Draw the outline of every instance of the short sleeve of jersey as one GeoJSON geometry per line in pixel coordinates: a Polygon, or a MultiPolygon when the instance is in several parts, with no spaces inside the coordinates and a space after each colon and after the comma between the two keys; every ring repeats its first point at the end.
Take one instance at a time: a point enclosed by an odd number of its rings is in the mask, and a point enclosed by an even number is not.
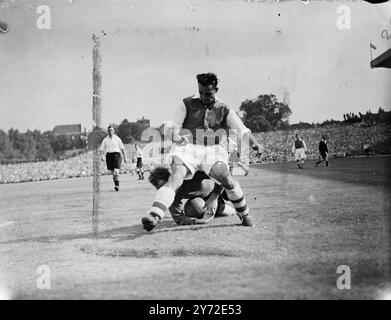
{"type": "Polygon", "coordinates": [[[100,151],[104,152],[106,148],[106,136],[103,140],[99,149],[100,151]]]}
{"type": "Polygon", "coordinates": [[[124,146],[121,139],[119,137],[115,137],[117,138],[117,144],[120,149],[124,149],[124,146]]]}

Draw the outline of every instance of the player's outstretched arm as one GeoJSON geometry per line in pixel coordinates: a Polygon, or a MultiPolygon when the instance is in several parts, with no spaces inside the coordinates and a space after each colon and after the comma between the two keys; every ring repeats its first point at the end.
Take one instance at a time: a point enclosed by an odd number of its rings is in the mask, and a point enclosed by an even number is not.
{"type": "Polygon", "coordinates": [[[183,101],[177,109],[172,119],[168,121],[164,121],[159,128],[160,133],[165,140],[168,139],[175,143],[184,145],[188,143],[188,139],[185,137],[183,137],[179,134],[181,130],[187,114],[187,110],[183,101]]]}
{"type": "Polygon", "coordinates": [[[214,188],[212,192],[209,196],[207,200],[206,199],[204,208],[205,212],[204,220],[214,219],[213,218],[216,212],[218,204],[218,198],[222,193],[224,189],[222,186],[215,183],[214,188]]]}
{"type": "Polygon", "coordinates": [[[230,109],[226,120],[228,128],[237,132],[238,140],[238,150],[240,157],[240,161],[245,168],[246,172],[248,170],[249,160],[249,148],[248,144],[250,143],[250,139],[252,139],[252,143],[256,143],[255,147],[256,149],[258,144],[255,139],[251,134],[251,130],[247,128],[237,114],[231,109],[230,109]]]}
{"type": "Polygon", "coordinates": [[[186,136],[181,136],[180,134],[181,126],[170,121],[167,121],[162,124],[159,128],[159,130],[160,134],[165,141],[171,141],[179,145],[185,145],[190,142],[186,136]]]}

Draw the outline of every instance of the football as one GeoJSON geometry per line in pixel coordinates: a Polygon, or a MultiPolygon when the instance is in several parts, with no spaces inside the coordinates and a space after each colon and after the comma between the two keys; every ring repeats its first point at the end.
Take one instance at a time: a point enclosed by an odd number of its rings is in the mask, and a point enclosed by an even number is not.
{"type": "Polygon", "coordinates": [[[199,219],[203,218],[204,214],[203,208],[205,204],[205,202],[202,198],[198,197],[195,198],[191,199],[190,199],[185,203],[184,210],[184,214],[189,217],[193,217],[199,219]]]}

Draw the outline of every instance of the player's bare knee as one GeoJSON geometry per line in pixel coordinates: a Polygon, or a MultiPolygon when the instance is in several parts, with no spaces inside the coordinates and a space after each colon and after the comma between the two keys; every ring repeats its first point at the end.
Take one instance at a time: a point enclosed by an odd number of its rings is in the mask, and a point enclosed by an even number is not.
{"type": "Polygon", "coordinates": [[[228,190],[232,190],[234,189],[236,185],[236,181],[231,177],[233,176],[227,175],[229,176],[224,176],[220,181],[223,187],[228,190]]]}
{"type": "Polygon", "coordinates": [[[216,162],[212,167],[209,174],[214,178],[220,181],[220,177],[221,178],[225,176],[229,176],[230,174],[227,164],[226,164],[222,162],[216,162]]]}
{"type": "Polygon", "coordinates": [[[218,163],[214,164],[210,172],[210,175],[222,184],[223,187],[229,190],[230,190],[234,189],[235,185],[235,181],[230,174],[228,167],[225,163],[221,162],[216,162],[218,163]]]}
{"type": "Polygon", "coordinates": [[[225,173],[219,176],[215,175],[214,178],[221,183],[221,184],[225,189],[230,190],[234,189],[236,183],[232,176],[228,173],[229,174],[225,173]]]}
{"type": "Polygon", "coordinates": [[[211,173],[213,173],[217,175],[220,175],[225,173],[228,172],[228,168],[226,164],[220,161],[218,161],[213,165],[211,169],[211,173]]]}

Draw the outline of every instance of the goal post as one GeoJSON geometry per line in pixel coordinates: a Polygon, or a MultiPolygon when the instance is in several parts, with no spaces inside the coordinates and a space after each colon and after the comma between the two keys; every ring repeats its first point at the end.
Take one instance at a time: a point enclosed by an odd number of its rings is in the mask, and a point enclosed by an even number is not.
{"type": "Polygon", "coordinates": [[[100,202],[100,169],[101,163],[100,158],[99,145],[97,137],[97,132],[101,127],[102,108],[101,101],[101,65],[100,38],[93,34],[92,38],[94,45],[92,50],[93,66],[93,107],[92,109],[94,126],[93,131],[94,136],[93,151],[93,201],[92,224],[92,230],[94,239],[98,237],[99,227],[98,229],[99,223],[98,217],[100,202]]]}

